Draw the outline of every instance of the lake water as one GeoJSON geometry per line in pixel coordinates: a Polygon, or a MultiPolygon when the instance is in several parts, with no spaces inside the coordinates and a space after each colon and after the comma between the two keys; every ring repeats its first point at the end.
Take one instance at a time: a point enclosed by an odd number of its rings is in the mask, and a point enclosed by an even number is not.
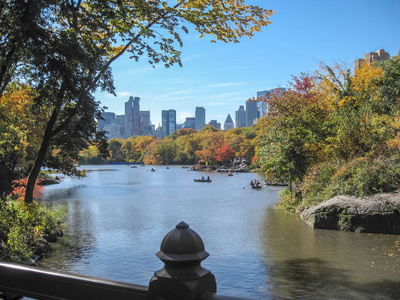
{"type": "Polygon", "coordinates": [[[82,179],[65,177],[60,185],[45,186],[45,201],[52,203],[66,203],[69,209],[68,228],[64,237],[54,245],[50,254],[39,263],[40,267],[98,277],[135,284],[147,285],[154,272],[162,268],[164,264],[154,255],[159,251],[162,238],[181,221],[188,223],[201,237],[210,256],[201,264],[216,276],[218,294],[257,299],[400,299],[400,247],[398,235],[362,234],[324,230],[313,230],[296,216],[275,210],[279,188],[268,187],[255,191],[247,187],[253,178],[264,180],[260,174],[240,173],[230,177],[225,174],[192,172],[179,166],[155,166],[155,172],[150,172],[151,166],[133,168],[125,165],[109,166],[82,166],[87,172],[87,177],[82,179]],[[213,183],[196,183],[192,180],[203,176],[210,176],[213,183]]]}

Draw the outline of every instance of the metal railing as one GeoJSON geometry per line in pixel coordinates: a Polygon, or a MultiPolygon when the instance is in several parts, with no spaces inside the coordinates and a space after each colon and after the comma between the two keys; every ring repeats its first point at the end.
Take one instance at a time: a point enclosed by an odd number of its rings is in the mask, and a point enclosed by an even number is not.
{"type": "Polygon", "coordinates": [[[164,268],[155,272],[148,286],[136,285],[86,276],[54,271],[12,263],[0,262],[0,291],[5,294],[10,294],[44,300],[100,300],[104,299],[131,300],[226,300],[245,299],[216,294],[216,283],[214,275],[199,264],[209,255],[204,249],[203,240],[186,223],[182,222],[177,225],[175,229],[169,232],[162,241],[161,248],[157,255],[165,264],[164,268]]]}

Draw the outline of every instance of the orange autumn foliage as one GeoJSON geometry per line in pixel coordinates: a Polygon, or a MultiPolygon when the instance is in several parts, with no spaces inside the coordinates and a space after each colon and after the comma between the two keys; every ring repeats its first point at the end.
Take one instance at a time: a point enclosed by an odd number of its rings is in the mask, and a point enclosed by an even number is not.
{"type": "MultiPolygon", "coordinates": [[[[18,202],[23,201],[25,196],[26,188],[28,180],[28,177],[17,180],[13,180],[13,190],[10,196],[12,196],[16,197],[17,201],[18,202]]],[[[33,198],[36,200],[40,198],[43,194],[44,189],[42,185],[39,185],[43,182],[42,178],[36,180],[36,182],[33,194],[33,198]]]]}
{"type": "Polygon", "coordinates": [[[217,153],[215,157],[216,161],[222,162],[227,161],[231,159],[235,156],[235,151],[231,148],[230,148],[228,144],[226,144],[220,148],[217,149],[217,153]]]}

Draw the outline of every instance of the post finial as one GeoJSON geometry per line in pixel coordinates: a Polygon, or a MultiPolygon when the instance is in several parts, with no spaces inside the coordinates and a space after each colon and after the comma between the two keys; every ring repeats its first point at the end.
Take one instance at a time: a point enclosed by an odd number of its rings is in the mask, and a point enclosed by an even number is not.
{"type": "Polygon", "coordinates": [[[188,224],[182,221],[164,237],[160,247],[160,251],[155,255],[165,263],[164,268],[154,273],[149,285],[149,295],[155,299],[162,297],[166,299],[174,299],[178,300],[189,299],[197,299],[206,292],[216,292],[216,283],[214,275],[208,270],[200,266],[201,262],[210,255],[205,251],[203,240],[195,231],[190,228],[188,224]]]}

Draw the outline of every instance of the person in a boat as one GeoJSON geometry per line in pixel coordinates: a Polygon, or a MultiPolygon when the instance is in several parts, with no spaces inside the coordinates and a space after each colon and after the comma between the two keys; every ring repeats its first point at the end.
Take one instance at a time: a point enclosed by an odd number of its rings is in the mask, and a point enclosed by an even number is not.
{"type": "Polygon", "coordinates": [[[210,178],[211,177],[207,176],[207,180],[210,180],[210,178]]]}
{"type": "Polygon", "coordinates": [[[202,180],[204,180],[204,176],[202,176],[202,180]]]}
{"type": "Polygon", "coordinates": [[[250,186],[254,186],[254,184],[253,179],[250,183],[250,186]]]}

